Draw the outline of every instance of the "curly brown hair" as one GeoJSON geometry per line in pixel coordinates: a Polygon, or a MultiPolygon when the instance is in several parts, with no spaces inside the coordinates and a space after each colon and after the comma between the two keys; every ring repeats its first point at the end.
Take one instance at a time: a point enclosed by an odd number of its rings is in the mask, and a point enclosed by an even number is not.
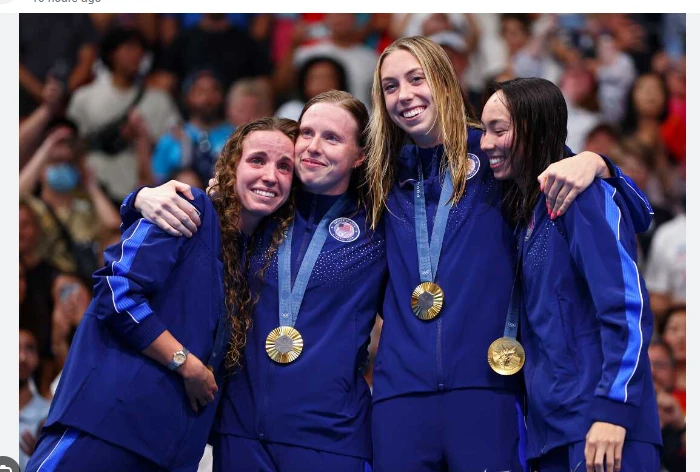
{"type": "MultiPolygon", "coordinates": [[[[242,351],[246,341],[246,334],[252,323],[252,314],[257,300],[252,294],[248,284],[247,273],[249,257],[245,257],[246,264],[240,260],[240,249],[243,244],[243,235],[239,227],[239,217],[242,207],[241,201],[235,190],[238,164],[242,155],[243,142],[247,136],[256,131],[279,131],[295,143],[298,133],[298,124],[293,120],[278,118],[262,118],[239,126],[226,143],[216,164],[215,170],[218,180],[209,190],[210,194],[215,192],[219,195],[213,200],[218,215],[221,233],[224,264],[225,298],[225,305],[231,325],[231,336],[226,357],[226,367],[230,369],[241,365],[242,351]]],[[[276,211],[260,224],[256,233],[270,221],[276,224],[271,245],[267,252],[265,265],[257,275],[262,276],[276,250],[283,239],[283,233],[294,217],[294,205],[292,197],[295,185],[293,184],[289,199],[276,211]]],[[[253,247],[247,247],[247,254],[252,253],[253,247]]],[[[258,238],[252,237],[253,242],[258,238]]]]}

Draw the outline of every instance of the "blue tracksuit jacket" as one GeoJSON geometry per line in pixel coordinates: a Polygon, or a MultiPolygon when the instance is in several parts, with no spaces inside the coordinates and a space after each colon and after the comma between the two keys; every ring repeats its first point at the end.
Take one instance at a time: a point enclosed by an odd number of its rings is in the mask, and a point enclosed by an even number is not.
{"type": "Polygon", "coordinates": [[[527,390],[528,459],[537,457],[556,447],[584,439],[593,421],[603,421],[626,427],[626,439],[661,445],[660,428],[647,348],[653,331],[653,316],[650,310],[648,293],[636,265],[637,246],[634,226],[625,203],[616,189],[604,181],[596,179],[593,184],[576,199],[566,213],[553,223],[548,217],[544,195],[540,197],[530,228],[520,230],[523,258],[522,272],[524,309],[521,313],[521,335],[526,354],[524,372],[527,390]]]}
{"type": "MultiPolygon", "coordinates": [[[[46,426],[58,424],[76,428],[137,453],[167,468],[192,464],[194,469],[199,461],[213,420],[219,398],[196,413],[189,406],[182,377],[140,353],[166,329],[204,363],[212,351],[217,323],[220,316],[225,316],[224,305],[223,267],[218,219],[210,199],[201,190],[193,189],[196,198],[193,203],[201,213],[202,225],[192,239],[170,236],[143,218],[124,226],[121,241],[105,250],[105,266],[94,273],[94,296],[75,335],[47,421],[46,426]]],[[[126,199],[122,209],[123,215],[133,219],[134,212],[129,212],[134,193],[126,199]]],[[[221,386],[223,376],[220,368],[216,383],[221,386]]]]}
{"type": "MultiPolygon", "coordinates": [[[[480,149],[481,130],[469,129],[468,139],[469,157],[473,164],[464,195],[450,210],[436,280],[446,295],[440,316],[430,321],[422,321],[413,315],[410,303],[412,291],[420,282],[414,218],[414,185],[417,178],[417,159],[422,159],[425,179],[425,193],[429,232],[431,232],[441,189],[439,166],[442,155],[442,146],[430,149],[421,149],[414,145],[404,145],[398,161],[398,181],[390,192],[384,217],[389,275],[389,280],[383,306],[384,325],[374,369],[374,402],[404,394],[468,388],[491,388],[522,392],[522,376],[500,376],[492,371],[487,362],[487,350],[492,341],[502,336],[513,282],[516,257],[515,237],[501,210],[502,192],[501,183],[494,179],[487,156],[480,149]]],[[[611,180],[635,209],[635,216],[648,217],[647,201],[638,196],[638,191],[618,172],[611,180]]],[[[639,222],[639,228],[647,229],[649,220],[639,222]]]]}
{"type": "MultiPolygon", "coordinates": [[[[361,372],[366,360],[370,333],[380,306],[386,278],[386,257],[383,231],[370,232],[366,226],[366,213],[351,204],[342,215],[348,219],[338,232],[333,233],[331,223],[328,236],[310,278],[295,327],[303,335],[304,345],[302,354],[293,363],[281,365],[271,360],[265,350],[265,340],[269,332],[278,326],[278,280],[277,255],[273,256],[262,283],[256,280],[255,275],[265,262],[264,253],[270,242],[257,244],[258,249],[251,256],[250,287],[259,297],[254,316],[253,326],[247,338],[243,370],[230,377],[225,385],[220,417],[215,426],[216,432],[249,438],[299,446],[371,460],[370,415],[370,392],[361,372]],[[338,240],[332,234],[340,235],[345,241],[338,240]]],[[[318,195],[300,191],[296,195],[296,210],[291,253],[292,281],[294,281],[311,238],[323,215],[339,197],[318,195]]]]}

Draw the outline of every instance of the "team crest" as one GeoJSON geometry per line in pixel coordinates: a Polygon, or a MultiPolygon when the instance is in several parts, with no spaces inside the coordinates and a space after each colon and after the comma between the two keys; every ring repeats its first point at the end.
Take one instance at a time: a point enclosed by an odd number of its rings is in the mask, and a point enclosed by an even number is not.
{"type": "Polygon", "coordinates": [[[467,179],[470,179],[475,176],[478,172],[480,168],[480,161],[478,157],[472,153],[468,153],[467,157],[469,162],[468,163],[469,169],[467,179]]]}
{"type": "Polygon", "coordinates": [[[335,239],[341,242],[351,242],[356,240],[360,234],[360,230],[357,224],[352,219],[341,217],[332,221],[329,226],[329,232],[335,239]]]}

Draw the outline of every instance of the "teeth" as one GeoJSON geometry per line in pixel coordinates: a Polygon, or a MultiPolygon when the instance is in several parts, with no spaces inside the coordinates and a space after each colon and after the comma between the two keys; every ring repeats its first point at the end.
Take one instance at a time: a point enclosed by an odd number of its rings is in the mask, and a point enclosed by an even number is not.
{"type": "Polygon", "coordinates": [[[255,189],[257,190],[253,190],[253,194],[254,193],[258,195],[271,198],[275,196],[275,194],[274,193],[255,189]]]}
{"type": "Polygon", "coordinates": [[[421,113],[425,110],[425,107],[419,107],[404,112],[402,117],[409,118],[416,116],[421,113]]]}
{"type": "Polygon", "coordinates": [[[504,162],[504,159],[500,158],[493,158],[489,160],[491,166],[492,165],[496,165],[500,164],[504,162]]]}

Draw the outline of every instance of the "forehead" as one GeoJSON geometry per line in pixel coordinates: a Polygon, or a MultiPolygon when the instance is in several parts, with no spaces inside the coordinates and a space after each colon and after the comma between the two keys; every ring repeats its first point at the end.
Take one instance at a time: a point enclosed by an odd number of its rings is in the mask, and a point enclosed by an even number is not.
{"type": "Polygon", "coordinates": [[[313,104],[303,116],[300,123],[300,128],[305,128],[310,127],[321,130],[330,130],[342,134],[353,133],[357,133],[358,126],[354,117],[350,112],[338,105],[333,103],[322,103],[313,104]]]}
{"type": "Polygon", "coordinates": [[[414,55],[408,51],[401,49],[399,49],[390,53],[384,58],[380,71],[381,79],[401,76],[414,69],[422,67],[414,55]]]}
{"type": "Polygon", "coordinates": [[[242,143],[242,150],[243,154],[262,152],[272,155],[277,154],[289,154],[293,153],[293,144],[290,138],[280,131],[274,130],[260,130],[252,132],[245,137],[242,143]]]}
{"type": "Polygon", "coordinates": [[[490,96],[484,106],[482,116],[482,122],[486,123],[497,120],[510,121],[510,113],[505,105],[502,93],[499,91],[490,96]]]}

